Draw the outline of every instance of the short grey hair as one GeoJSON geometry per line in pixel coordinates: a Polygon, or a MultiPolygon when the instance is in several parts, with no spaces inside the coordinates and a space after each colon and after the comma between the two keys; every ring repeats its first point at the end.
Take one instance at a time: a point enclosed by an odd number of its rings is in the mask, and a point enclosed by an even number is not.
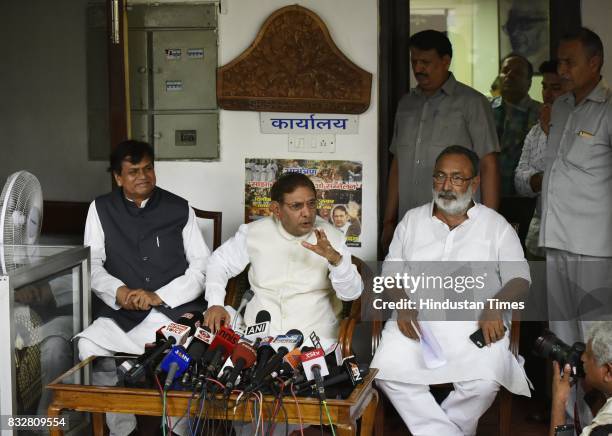
{"type": "Polygon", "coordinates": [[[590,342],[594,357],[598,365],[603,365],[608,363],[612,363],[612,321],[600,321],[598,322],[594,322],[589,331],[588,337],[590,342]]]}

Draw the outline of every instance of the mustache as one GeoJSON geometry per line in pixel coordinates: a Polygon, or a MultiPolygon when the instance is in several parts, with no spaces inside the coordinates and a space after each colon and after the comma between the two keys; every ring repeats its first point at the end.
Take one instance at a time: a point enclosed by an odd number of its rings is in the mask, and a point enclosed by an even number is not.
{"type": "Polygon", "coordinates": [[[427,78],[428,76],[427,74],[423,73],[416,73],[415,76],[415,78],[427,78]]]}
{"type": "Polygon", "coordinates": [[[437,193],[437,197],[442,199],[449,200],[455,200],[458,198],[457,197],[454,192],[450,191],[441,191],[437,193]]]}

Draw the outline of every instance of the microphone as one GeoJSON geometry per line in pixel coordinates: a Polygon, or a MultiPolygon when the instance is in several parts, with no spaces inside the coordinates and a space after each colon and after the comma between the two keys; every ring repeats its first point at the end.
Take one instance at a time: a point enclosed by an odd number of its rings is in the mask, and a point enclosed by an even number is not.
{"type": "Polygon", "coordinates": [[[224,359],[227,359],[232,352],[240,337],[241,336],[228,327],[222,327],[215,336],[211,344],[202,358],[204,370],[204,377],[207,378],[214,374],[224,359]]]}
{"type": "Polygon", "coordinates": [[[231,324],[231,328],[234,329],[235,327],[235,323],[240,313],[246,306],[254,296],[254,291],[251,289],[247,289],[244,293],[238,308],[232,320],[231,324]]]}
{"type": "Polygon", "coordinates": [[[289,351],[299,347],[303,341],[303,335],[298,329],[292,329],[287,332],[287,334],[278,336],[270,343],[270,347],[277,352],[267,362],[259,374],[254,376],[252,381],[245,391],[250,391],[254,390],[259,386],[263,384],[268,376],[279,368],[282,362],[284,357],[289,351]]]}
{"type": "Polygon", "coordinates": [[[161,329],[161,333],[165,339],[159,344],[145,357],[141,360],[137,360],[133,367],[125,373],[125,380],[131,383],[138,381],[145,372],[146,368],[150,366],[167,350],[178,342],[184,343],[187,337],[200,326],[203,320],[203,313],[196,311],[185,313],[176,321],[161,329]]]}
{"type": "Polygon", "coordinates": [[[182,344],[177,346],[173,346],[171,350],[168,354],[162,361],[160,365],[161,369],[167,373],[164,385],[164,390],[167,390],[175,379],[181,376],[188,368],[191,361],[191,357],[186,352],[182,344]]]}
{"type": "Polygon", "coordinates": [[[244,333],[244,337],[252,341],[256,340],[258,338],[263,338],[268,337],[269,333],[271,316],[269,312],[265,310],[258,311],[256,318],[256,323],[247,327],[244,333]]]}
{"type": "MultiPolygon", "coordinates": [[[[337,374],[324,380],[322,384],[323,388],[332,386],[349,381],[353,387],[354,387],[362,383],[364,378],[369,373],[369,365],[366,363],[357,363],[353,356],[346,359],[341,368],[341,371],[337,374]]],[[[313,382],[310,382],[305,385],[303,385],[298,388],[298,392],[302,392],[313,386],[313,382]]]]}
{"type": "Polygon", "coordinates": [[[214,338],[214,334],[211,333],[209,327],[198,327],[195,332],[191,342],[187,350],[187,354],[192,358],[192,364],[188,370],[185,373],[182,380],[183,385],[188,385],[193,375],[197,373],[199,365],[201,362],[203,354],[210,345],[214,338]]]}
{"type": "Polygon", "coordinates": [[[257,357],[257,354],[254,348],[250,345],[240,341],[233,350],[231,357],[234,367],[227,380],[225,386],[225,395],[229,395],[234,386],[239,375],[242,370],[250,367],[254,364],[257,357]]]}
{"type": "Polygon", "coordinates": [[[320,348],[316,348],[312,350],[302,353],[301,358],[302,364],[307,380],[311,380],[315,379],[317,373],[321,378],[329,374],[329,370],[326,363],[324,350],[320,348]],[[316,367],[316,373],[314,372],[316,367]]]}

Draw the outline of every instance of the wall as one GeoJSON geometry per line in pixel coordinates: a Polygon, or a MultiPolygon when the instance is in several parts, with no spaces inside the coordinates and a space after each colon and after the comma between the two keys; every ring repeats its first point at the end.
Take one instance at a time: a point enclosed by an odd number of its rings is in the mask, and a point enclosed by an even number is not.
{"type": "MultiPolygon", "coordinates": [[[[489,95],[490,87],[498,73],[499,67],[499,23],[498,2],[489,0],[410,0],[411,14],[421,14],[436,13],[440,11],[446,11],[448,18],[445,24],[428,26],[424,22],[419,28],[410,27],[411,35],[426,28],[433,28],[440,31],[448,31],[449,37],[453,46],[453,56],[451,69],[458,80],[474,88],[485,95],[489,95]]],[[[530,96],[541,102],[541,78],[535,77],[529,92],[530,96]]],[[[411,84],[417,83],[411,74],[411,84]]]]}
{"type": "Polygon", "coordinates": [[[293,1],[275,0],[227,0],[227,13],[219,15],[219,65],[224,65],[239,55],[250,45],[266,18],[276,10],[284,6],[296,3],[312,10],[319,15],[328,28],[333,39],[341,51],[354,63],[373,74],[373,85],[370,108],[359,117],[359,133],[355,135],[337,135],[336,152],[327,154],[313,153],[288,153],[286,135],[264,135],[259,132],[259,114],[255,112],[220,111],[220,137],[221,157],[219,162],[159,162],[156,166],[159,185],[187,198],[195,207],[208,210],[219,210],[223,212],[223,241],[234,234],[240,224],[244,222],[244,157],[312,159],[359,160],[363,161],[363,195],[361,248],[353,248],[353,253],[367,260],[376,259],[377,235],[377,113],[378,12],[376,0],[336,0],[332,1],[310,0],[293,1]]]}
{"type": "Polygon", "coordinates": [[[3,53],[1,70],[2,100],[0,107],[0,187],[9,174],[20,169],[27,169],[38,177],[43,188],[44,198],[48,200],[87,201],[110,188],[110,178],[105,171],[107,164],[103,162],[87,162],[87,130],[85,33],[86,29],[85,0],[61,0],[50,2],[46,0],[29,0],[24,2],[3,2],[0,25],[3,33],[3,53]]]}
{"type": "Polygon", "coordinates": [[[608,0],[582,0],[582,24],[596,32],[603,41],[604,49],[604,64],[602,74],[608,85],[612,87],[612,29],[610,25],[610,17],[612,17],[612,3],[608,0]]]}

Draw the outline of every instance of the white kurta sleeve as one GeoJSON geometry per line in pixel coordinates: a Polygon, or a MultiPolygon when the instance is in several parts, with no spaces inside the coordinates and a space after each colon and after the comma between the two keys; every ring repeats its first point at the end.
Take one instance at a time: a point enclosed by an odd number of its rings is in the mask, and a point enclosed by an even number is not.
{"type": "Polygon", "coordinates": [[[122,281],[108,273],[104,267],[106,259],[105,246],[105,236],[97,211],[95,201],[90,205],[86,221],[84,237],[84,245],[90,246],[91,266],[91,283],[92,291],[110,307],[116,310],[121,308],[116,302],[116,292],[118,288],[125,285],[122,281]]]}
{"type": "Polygon", "coordinates": [[[210,257],[207,268],[206,275],[206,289],[205,296],[209,307],[216,305],[223,306],[226,292],[225,290],[228,280],[243,271],[250,262],[247,249],[247,244],[248,224],[242,224],[239,228],[237,233],[218,248],[210,257]]]}
{"type": "Polygon", "coordinates": [[[342,256],[342,260],[338,266],[329,265],[329,278],[338,298],[343,301],[351,301],[357,299],[361,294],[364,287],[362,279],[357,270],[356,266],[351,263],[351,254],[343,241],[339,251],[342,256]]]}
{"type": "Polygon", "coordinates": [[[189,206],[188,220],[182,232],[183,242],[186,258],[188,263],[188,267],[184,274],[176,278],[156,291],[159,297],[169,306],[173,308],[185,303],[195,300],[203,292],[205,281],[205,275],[207,263],[210,257],[210,251],[205,242],[197,223],[193,209],[189,206]]]}
{"type": "Polygon", "coordinates": [[[511,280],[515,278],[522,278],[531,283],[529,265],[525,259],[522,247],[518,236],[512,227],[506,223],[499,238],[498,253],[499,269],[502,287],[511,280]]]}

